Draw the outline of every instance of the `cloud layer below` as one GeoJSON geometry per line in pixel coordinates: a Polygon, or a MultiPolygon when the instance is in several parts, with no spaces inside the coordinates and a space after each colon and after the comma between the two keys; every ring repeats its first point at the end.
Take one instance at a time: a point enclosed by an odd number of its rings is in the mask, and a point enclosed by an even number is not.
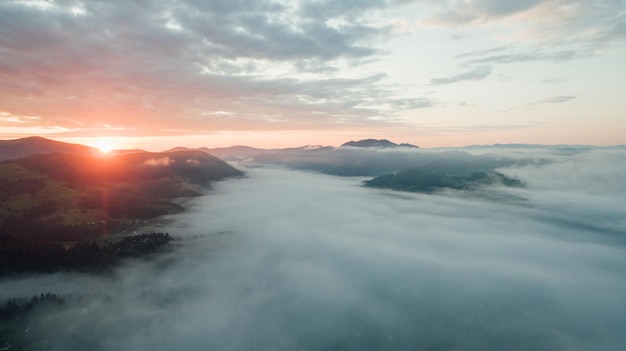
{"type": "Polygon", "coordinates": [[[114,277],[103,279],[71,274],[0,281],[0,297],[14,296],[34,289],[57,292],[101,293],[111,296],[105,300],[97,296],[56,314],[42,314],[32,325],[31,332],[49,341],[49,350],[294,349],[507,349],[511,350],[620,349],[626,342],[622,327],[626,312],[626,245],[624,189],[624,150],[604,150],[561,155],[542,150],[545,157],[552,155],[554,163],[506,169],[528,183],[527,189],[495,189],[505,195],[497,201],[457,194],[424,195],[368,189],[360,185],[361,178],[341,178],[314,173],[271,168],[250,168],[248,178],[219,182],[209,195],[191,203],[190,211],[174,218],[164,229],[183,238],[180,249],[154,262],[134,262],[119,270],[114,277]]]}

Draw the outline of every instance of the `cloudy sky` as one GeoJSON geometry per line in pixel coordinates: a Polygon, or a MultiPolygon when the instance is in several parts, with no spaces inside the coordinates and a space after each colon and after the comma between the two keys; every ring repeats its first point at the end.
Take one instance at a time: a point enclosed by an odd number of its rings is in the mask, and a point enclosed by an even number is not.
{"type": "Polygon", "coordinates": [[[153,146],[159,140],[180,143],[182,135],[205,146],[251,145],[265,147],[317,144],[337,145],[347,140],[368,137],[386,138],[427,147],[498,143],[563,143],[604,145],[625,144],[626,108],[623,98],[626,76],[626,0],[360,0],[329,1],[185,0],[139,1],[3,0],[0,9],[0,138],[9,139],[36,134],[65,140],[114,135],[135,146],[153,146]]]}

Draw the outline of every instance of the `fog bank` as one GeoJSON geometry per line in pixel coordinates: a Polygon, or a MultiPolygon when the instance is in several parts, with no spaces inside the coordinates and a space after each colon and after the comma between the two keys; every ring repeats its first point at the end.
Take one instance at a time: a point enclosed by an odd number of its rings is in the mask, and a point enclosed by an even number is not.
{"type": "Polygon", "coordinates": [[[364,188],[360,178],[346,178],[273,168],[248,169],[248,177],[216,183],[209,195],[193,201],[190,209],[159,230],[183,237],[177,250],[151,262],[135,262],[120,268],[111,279],[69,274],[0,281],[0,299],[39,287],[44,292],[84,292],[96,295],[61,311],[41,313],[29,330],[49,350],[209,350],[320,350],[394,350],[413,349],[436,350],[620,350],[626,342],[623,326],[626,319],[626,278],[625,213],[624,152],[583,153],[545,165],[503,168],[502,172],[514,173],[529,185],[524,189],[488,189],[503,195],[497,200],[449,192],[433,196],[364,188]]]}

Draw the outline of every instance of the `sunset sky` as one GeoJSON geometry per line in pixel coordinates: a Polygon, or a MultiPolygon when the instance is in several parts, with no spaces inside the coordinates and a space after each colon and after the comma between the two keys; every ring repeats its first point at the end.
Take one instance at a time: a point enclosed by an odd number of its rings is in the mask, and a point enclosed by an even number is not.
{"type": "Polygon", "coordinates": [[[178,145],[215,147],[242,144],[260,147],[283,147],[310,144],[338,145],[353,139],[382,138],[429,147],[501,143],[581,144],[609,145],[626,144],[626,0],[330,0],[326,1],[192,0],[141,1],[1,0],[0,5],[0,140],[39,135],[54,139],[89,144],[98,137],[113,137],[120,147],[138,147],[157,150],[178,145]]]}

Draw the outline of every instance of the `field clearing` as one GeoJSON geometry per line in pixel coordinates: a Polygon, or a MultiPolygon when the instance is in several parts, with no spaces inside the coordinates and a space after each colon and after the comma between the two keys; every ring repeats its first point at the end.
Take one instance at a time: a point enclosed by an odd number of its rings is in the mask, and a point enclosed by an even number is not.
{"type": "Polygon", "coordinates": [[[20,180],[35,179],[43,178],[42,174],[28,169],[18,164],[14,163],[5,163],[0,165],[0,182],[16,182],[20,180]]]}

